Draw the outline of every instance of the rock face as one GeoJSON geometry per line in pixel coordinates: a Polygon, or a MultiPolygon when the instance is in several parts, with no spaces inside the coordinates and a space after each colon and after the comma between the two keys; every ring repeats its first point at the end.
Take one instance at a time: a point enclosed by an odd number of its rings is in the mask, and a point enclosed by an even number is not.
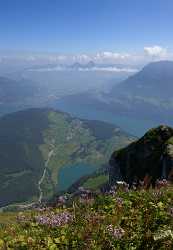
{"type": "Polygon", "coordinates": [[[111,157],[110,162],[110,172],[109,177],[110,185],[114,185],[117,180],[122,180],[128,182],[130,185],[134,181],[144,180],[144,178],[149,177],[150,183],[154,184],[156,180],[161,178],[165,178],[169,180],[173,180],[173,128],[166,126],[162,125],[149,131],[140,139],[132,143],[125,148],[114,152],[111,157]]]}

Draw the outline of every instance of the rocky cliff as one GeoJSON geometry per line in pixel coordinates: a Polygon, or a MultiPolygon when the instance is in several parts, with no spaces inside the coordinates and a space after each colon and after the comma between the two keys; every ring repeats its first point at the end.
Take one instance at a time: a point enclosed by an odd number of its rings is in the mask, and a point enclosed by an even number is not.
{"type": "Polygon", "coordinates": [[[109,177],[110,185],[112,185],[118,180],[122,180],[127,182],[131,184],[135,181],[144,180],[144,178],[149,178],[150,183],[154,184],[157,179],[165,178],[169,180],[173,180],[173,128],[166,126],[162,125],[158,127],[151,129],[140,139],[132,143],[125,148],[114,152],[111,157],[110,162],[110,175],[109,177]]]}

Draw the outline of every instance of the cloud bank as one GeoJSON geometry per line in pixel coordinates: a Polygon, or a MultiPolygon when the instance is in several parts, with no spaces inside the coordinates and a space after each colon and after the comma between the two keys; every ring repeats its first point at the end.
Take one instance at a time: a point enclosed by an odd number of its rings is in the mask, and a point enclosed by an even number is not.
{"type": "Polygon", "coordinates": [[[54,67],[46,67],[35,69],[29,69],[29,71],[41,72],[62,71],[72,71],[89,72],[106,72],[123,73],[134,73],[138,71],[138,70],[139,69],[128,66],[130,67],[122,67],[110,66],[104,67],[100,66],[88,67],[82,68],[84,67],[73,68],[62,66],[58,66],[54,67]]]}
{"type": "MultiPolygon", "coordinates": [[[[47,53],[43,54],[33,53],[27,53],[13,54],[3,55],[2,56],[0,52],[0,64],[7,64],[10,62],[15,64],[38,65],[55,64],[64,65],[69,65],[77,62],[85,64],[91,61],[97,64],[103,64],[104,69],[104,64],[108,64],[113,65],[117,64],[128,65],[141,65],[156,60],[173,60],[173,54],[167,48],[157,45],[152,46],[145,46],[141,52],[135,53],[131,53],[111,51],[102,51],[92,54],[88,53],[76,54],[67,54],[47,53]]],[[[108,70],[119,70],[115,67],[108,70]]],[[[101,69],[96,69],[99,70],[101,69]]]]}
{"type": "Polygon", "coordinates": [[[154,45],[156,46],[148,47],[144,47],[144,50],[145,54],[152,57],[161,58],[169,57],[169,54],[167,48],[164,48],[160,46],[154,45]]]}

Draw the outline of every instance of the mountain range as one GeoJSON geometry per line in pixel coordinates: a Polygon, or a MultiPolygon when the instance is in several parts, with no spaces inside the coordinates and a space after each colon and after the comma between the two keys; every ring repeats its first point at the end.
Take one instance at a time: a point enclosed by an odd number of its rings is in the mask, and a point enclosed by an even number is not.
{"type": "Polygon", "coordinates": [[[154,62],[147,65],[140,71],[117,84],[114,85],[109,92],[105,93],[104,91],[91,92],[87,92],[83,93],[83,98],[81,98],[81,94],[79,95],[71,95],[64,97],[56,102],[58,107],[59,102],[63,109],[64,105],[64,110],[68,112],[72,107],[76,108],[76,107],[80,106],[82,115],[82,109],[89,109],[90,103],[99,110],[99,109],[108,112],[112,113],[112,115],[120,115],[126,117],[130,117],[130,119],[140,120],[141,119],[148,121],[152,121],[157,124],[162,123],[173,125],[171,117],[173,108],[173,100],[172,96],[173,86],[173,61],[160,61],[158,62],[154,62]]]}
{"type": "Polygon", "coordinates": [[[139,70],[136,67],[128,65],[122,64],[103,64],[96,63],[92,61],[88,61],[90,62],[84,63],[76,62],[72,64],[56,64],[40,65],[38,65],[27,69],[30,71],[38,71],[42,72],[47,71],[106,71],[124,72],[122,71],[126,72],[133,73],[139,70]]]}
{"type": "Polygon", "coordinates": [[[0,76],[0,115],[27,108],[38,107],[52,107],[52,103],[63,97],[68,95],[80,93],[91,90],[107,90],[111,87],[113,83],[120,81],[133,73],[133,71],[123,71],[123,68],[128,68],[131,66],[119,65],[99,65],[91,61],[91,62],[85,64],[77,63],[66,65],[57,64],[39,65],[24,67],[23,69],[10,72],[0,76]]]}

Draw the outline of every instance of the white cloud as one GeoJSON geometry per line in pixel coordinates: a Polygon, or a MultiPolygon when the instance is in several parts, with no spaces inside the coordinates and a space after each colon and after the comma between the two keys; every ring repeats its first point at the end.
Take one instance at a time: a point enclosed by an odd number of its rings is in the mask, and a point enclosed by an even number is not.
{"type": "Polygon", "coordinates": [[[132,56],[126,53],[119,53],[107,51],[104,52],[100,52],[95,55],[93,55],[93,60],[100,62],[104,62],[104,61],[112,63],[115,62],[113,63],[118,63],[128,59],[132,56]]]}
{"type": "Polygon", "coordinates": [[[122,73],[120,72],[129,73],[134,73],[138,71],[138,69],[128,67],[126,68],[121,68],[115,67],[111,66],[113,67],[100,67],[86,68],[82,68],[78,70],[81,71],[96,71],[109,72],[122,73]]]}
{"type": "Polygon", "coordinates": [[[168,53],[167,48],[164,48],[160,46],[154,45],[156,46],[148,47],[144,47],[144,51],[147,56],[155,57],[159,58],[163,58],[168,56],[168,53]]]}
{"type": "MultiPolygon", "coordinates": [[[[112,51],[102,51],[94,53],[68,54],[46,53],[18,53],[14,54],[0,55],[0,63],[4,62],[7,64],[18,64],[28,66],[53,64],[55,66],[62,65],[69,65],[78,62],[82,64],[87,64],[90,60],[97,64],[102,64],[102,70],[108,71],[115,71],[120,69],[116,69],[115,64],[123,64],[125,69],[129,70],[127,65],[138,65],[142,66],[154,60],[162,60],[166,59],[171,60],[173,59],[173,55],[167,48],[157,45],[152,46],[145,46],[140,52],[136,53],[131,53],[112,51]],[[104,69],[104,65],[109,65],[112,67],[104,69]],[[113,63],[114,67],[112,68],[113,63]]],[[[101,70],[100,68],[94,70],[101,70]]],[[[60,71],[61,69],[56,68],[60,71]]]]}
{"type": "Polygon", "coordinates": [[[138,71],[138,69],[131,67],[124,67],[120,68],[113,66],[104,67],[100,66],[94,66],[90,68],[85,67],[87,68],[79,67],[78,69],[65,67],[61,66],[57,66],[55,67],[51,67],[35,69],[29,69],[28,71],[44,72],[57,71],[76,71],[89,72],[94,71],[107,72],[124,73],[134,73],[138,71]]]}
{"type": "Polygon", "coordinates": [[[86,54],[82,54],[78,55],[74,55],[72,59],[73,59],[74,62],[86,63],[87,62],[91,60],[92,60],[91,56],[90,56],[86,54]]]}

